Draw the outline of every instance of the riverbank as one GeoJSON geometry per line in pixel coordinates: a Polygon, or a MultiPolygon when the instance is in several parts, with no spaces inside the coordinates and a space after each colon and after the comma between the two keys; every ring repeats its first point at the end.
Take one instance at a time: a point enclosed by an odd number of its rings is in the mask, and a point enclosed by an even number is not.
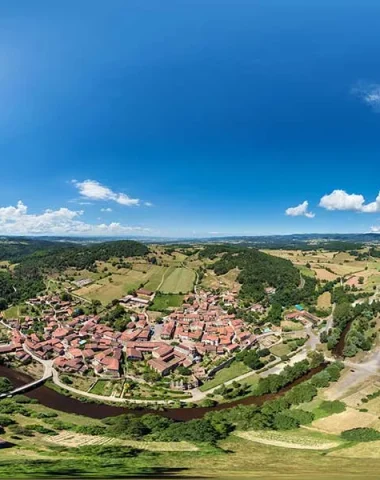
{"type": "MultiPolygon", "coordinates": [[[[317,373],[324,369],[326,365],[322,365],[312,369],[304,375],[275,393],[271,393],[258,396],[252,396],[246,397],[227,403],[220,404],[213,407],[196,407],[188,408],[156,409],[140,406],[134,408],[130,408],[99,403],[88,402],[64,395],[52,389],[45,385],[39,387],[27,393],[28,396],[37,400],[43,405],[50,408],[68,413],[72,413],[98,419],[130,413],[137,415],[143,415],[149,413],[162,415],[177,421],[186,421],[203,417],[207,412],[222,410],[240,405],[261,405],[265,402],[272,400],[281,396],[295,386],[307,380],[317,373]]],[[[0,375],[9,379],[16,388],[30,382],[32,378],[25,374],[0,364],[0,375]]]]}

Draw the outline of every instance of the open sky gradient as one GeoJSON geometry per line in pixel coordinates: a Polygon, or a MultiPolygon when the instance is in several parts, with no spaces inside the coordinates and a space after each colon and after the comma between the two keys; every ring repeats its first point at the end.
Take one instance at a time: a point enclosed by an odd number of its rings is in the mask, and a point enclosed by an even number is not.
{"type": "Polygon", "coordinates": [[[0,234],[207,236],[216,235],[321,232],[380,232],[380,37],[379,32],[380,4],[377,0],[171,0],[53,1],[5,0],[0,4],[0,162],[0,234]]]}

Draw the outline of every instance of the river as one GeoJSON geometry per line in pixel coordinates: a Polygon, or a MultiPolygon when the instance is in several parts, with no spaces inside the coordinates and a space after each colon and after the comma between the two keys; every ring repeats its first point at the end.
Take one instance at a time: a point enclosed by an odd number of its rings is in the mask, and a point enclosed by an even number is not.
{"type": "Polygon", "coordinates": [[[343,358],[343,353],[345,345],[345,338],[351,327],[353,320],[349,322],[348,322],[341,334],[338,342],[334,348],[332,350],[333,355],[338,358],[343,358]]]}
{"type": "MultiPolygon", "coordinates": [[[[222,404],[212,407],[176,408],[161,410],[155,410],[144,407],[139,409],[135,409],[98,403],[86,402],[61,394],[46,386],[41,386],[27,393],[26,396],[36,399],[43,405],[59,411],[76,414],[98,419],[130,413],[140,416],[147,413],[163,415],[177,421],[186,421],[202,417],[207,413],[213,411],[221,410],[239,405],[261,405],[265,402],[274,399],[283,395],[294,386],[306,380],[323,369],[325,364],[311,370],[306,374],[280,390],[279,392],[272,394],[266,394],[259,396],[250,396],[227,403],[222,404]]],[[[5,377],[9,379],[16,388],[31,382],[33,379],[26,374],[0,364],[0,377],[5,377]]]]}

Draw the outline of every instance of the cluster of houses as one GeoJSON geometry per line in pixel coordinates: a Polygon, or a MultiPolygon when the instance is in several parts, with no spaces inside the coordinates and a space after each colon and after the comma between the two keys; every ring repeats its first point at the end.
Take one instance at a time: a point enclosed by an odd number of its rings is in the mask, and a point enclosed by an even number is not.
{"type": "Polygon", "coordinates": [[[12,329],[10,343],[6,345],[0,345],[0,354],[13,354],[21,363],[25,364],[29,363],[32,359],[30,355],[23,349],[23,343],[24,339],[18,329],[12,329]]]}
{"type": "MultiPolygon", "coordinates": [[[[256,342],[256,338],[244,321],[226,312],[225,305],[235,304],[237,296],[234,292],[219,296],[201,290],[200,294],[187,296],[182,307],[165,317],[162,324],[151,324],[144,312],[133,314],[124,332],[119,332],[101,322],[101,316],[77,314],[77,301],[63,301],[57,296],[43,296],[28,300],[29,304],[39,306],[42,313],[38,321],[38,330],[34,319],[27,317],[22,320],[13,320],[8,322],[12,329],[12,342],[3,348],[4,353],[14,353],[19,360],[26,363],[34,356],[42,360],[52,360],[55,368],[62,372],[73,374],[92,374],[108,377],[117,377],[123,374],[125,362],[145,361],[149,367],[160,375],[166,375],[181,366],[202,377],[206,373],[201,365],[202,357],[212,358],[229,357],[237,350],[248,347],[256,342]]],[[[154,293],[141,288],[133,298],[150,298],[154,293]]]]}

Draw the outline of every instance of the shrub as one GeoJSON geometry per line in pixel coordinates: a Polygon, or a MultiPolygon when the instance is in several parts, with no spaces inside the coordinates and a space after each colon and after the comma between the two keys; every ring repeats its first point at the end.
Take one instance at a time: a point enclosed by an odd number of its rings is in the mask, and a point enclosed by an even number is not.
{"type": "Polygon", "coordinates": [[[88,445],[69,449],[70,452],[75,453],[79,455],[83,455],[93,457],[105,457],[114,459],[117,458],[133,457],[138,455],[141,450],[135,448],[122,446],[93,445],[88,445]]]}
{"type": "Polygon", "coordinates": [[[37,432],[42,434],[51,436],[58,435],[56,434],[58,433],[53,430],[47,428],[42,425],[38,424],[34,424],[32,425],[27,425],[25,428],[25,429],[33,432],[37,432]]]}
{"type": "Polygon", "coordinates": [[[34,436],[33,432],[29,429],[22,427],[18,425],[10,425],[10,427],[9,427],[13,434],[17,436],[25,436],[30,437],[34,436]]]}
{"type": "Polygon", "coordinates": [[[374,429],[370,428],[357,428],[349,430],[342,431],[341,436],[344,440],[362,442],[366,442],[371,441],[380,440],[380,432],[374,429]]]}
{"type": "Polygon", "coordinates": [[[6,427],[10,425],[16,424],[16,421],[12,418],[10,416],[4,415],[0,415],[0,425],[6,427]]]}
{"type": "Polygon", "coordinates": [[[329,415],[340,413],[346,410],[346,406],[343,402],[336,400],[334,401],[323,401],[320,405],[320,409],[322,410],[329,415]]]}
{"type": "Polygon", "coordinates": [[[42,419],[55,418],[59,415],[55,412],[32,412],[31,417],[33,418],[42,419]]]}
{"type": "Polygon", "coordinates": [[[78,433],[90,435],[104,435],[106,432],[106,428],[105,426],[95,425],[80,425],[75,428],[75,431],[78,433]]]}
{"type": "Polygon", "coordinates": [[[19,395],[14,395],[12,398],[13,401],[19,404],[37,404],[38,402],[38,400],[31,398],[21,394],[17,394],[19,395]]]}

